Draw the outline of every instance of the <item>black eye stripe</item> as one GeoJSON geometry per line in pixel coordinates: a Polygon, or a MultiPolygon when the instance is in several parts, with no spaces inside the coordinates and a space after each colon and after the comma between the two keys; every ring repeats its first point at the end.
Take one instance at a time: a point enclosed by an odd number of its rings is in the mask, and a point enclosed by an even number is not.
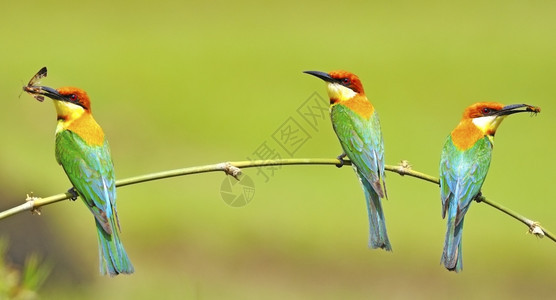
{"type": "Polygon", "coordinates": [[[486,107],[485,107],[481,109],[481,113],[485,116],[491,115],[495,113],[497,110],[498,112],[498,110],[486,107]]]}

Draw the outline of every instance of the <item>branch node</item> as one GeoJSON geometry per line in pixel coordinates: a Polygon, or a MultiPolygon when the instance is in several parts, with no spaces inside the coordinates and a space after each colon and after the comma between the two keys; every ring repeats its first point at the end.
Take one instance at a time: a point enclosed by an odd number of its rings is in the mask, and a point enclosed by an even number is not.
{"type": "Polygon", "coordinates": [[[226,163],[222,163],[220,167],[226,174],[231,176],[235,178],[235,179],[239,181],[240,180],[239,177],[242,173],[241,169],[232,165],[231,163],[227,162],[226,163]]]}
{"type": "Polygon", "coordinates": [[[41,215],[41,212],[39,208],[34,208],[34,204],[35,200],[39,200],[41,198],[33,196],[33,192],[30,192],[30,194],[27,194],[26,197],[25,201],[28,202],[30,202],[31,208],[32,206],[31,210],[30,210],[33,215],[41,215]]]}
{"type": "Polygon", "coordinates": [[[402,176],[406,175],[412,168],[412,166],[409,162],[408,160],[401,160],[399,164],[398,165],[397,170],[398,168],[398,173],[402,176]]]}
{"type": "Polygon", "coordinates": [[[530,227],[528,231],[529,234],[532,234],[539,238],[543,238],[545,235],[544,231],[538,222],[533,222],[530,227]]]}

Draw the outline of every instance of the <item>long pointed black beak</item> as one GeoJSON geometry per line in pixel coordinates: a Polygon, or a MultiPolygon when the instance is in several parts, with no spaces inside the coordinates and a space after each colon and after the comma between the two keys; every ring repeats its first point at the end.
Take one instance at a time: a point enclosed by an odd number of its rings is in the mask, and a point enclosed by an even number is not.
{"type": "Polygon", "coordinates": [[[538,113],[540,112],[540,108],[538,107],[526,104],[514,104],[505,106],[500,110],[495,112],[496,115],[503,116],[509,115],[522,112],[529,112],[538,113]]]}
{"type": "Polygon", "coordinates": [[[324,72],[318,71],[304,71],[303,73],[309,74],[317,77],[327,82],[338,82],[338,80],[334,78],[333,78],[328,74],[324,72]]]}
{"type": "Polygon", "coordinates": [[[65,99],[56,89],[44,86],[24,86],[23,89],[26,92],[34,95],[35,96],[45,96],[50,98],[54,100],[60,100],[64,101],[65,99]]]}

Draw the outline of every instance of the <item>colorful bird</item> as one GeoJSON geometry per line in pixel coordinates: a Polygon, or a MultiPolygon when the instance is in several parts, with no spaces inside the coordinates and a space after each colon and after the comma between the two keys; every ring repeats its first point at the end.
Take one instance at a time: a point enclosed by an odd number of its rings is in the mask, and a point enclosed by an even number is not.
{"type": "Polygon", "coordinates": [[[508,115],[521,112],[531,112],[536,113],[540,112],[540,108],[524,104],[518,104],[505,106],[499,103],[487,102],[472,104],[463,112],[463,117],[458,125],[447,138],[442,153],[440,164],[440,181],[443,219],[447,217],[447,228],[443,253],[441,261],[448,270],[458,272],[462,270],[462,234],[464,217],[472,200],[476,198],[479,194],[489,168],[495,132],[502,121],[508,115]]]}
{"type": "Polygon", "coordinates": [[[31,94],[48,97],[54,100],[58,121],[56,132],[55,153],[57,161],[63,168],[73,186],[70,190],[75,196],[79,195],[93,214],[95,218],[98,233],[100,270],[103,275],[108,274],[112,276],[122,273],[133,273],[134,269],[120,240],[119,233],[119,223],[116,208],[116,191],[114,169],[108,144],[103,131],[91,114],[91,107],[89,98],[85,91],[72,87],[65,87],[57,89],[41,86],[25,86],[24,90],[31,94]]]}
{"type": "Polygon", "coordinates": [[[366,96],[360,80],[356,75],[346,71],[335,71],[328,73],[316,71],[303,72],[318,77],[326,82],[328,94],[330,99],[330,113],[333,127],[344,151],[338,158],[341,163],[338,167],[342,166],[345,155],[350,159],[364,191],[367,204],[370,231],[369,248],[381,248],[391,252],[391,247],[387,233],[383,209],[381,203],[381,198],[387,197],[386,188],[384,180],[384,145],[378,116],[373,106],[366,96]]]}

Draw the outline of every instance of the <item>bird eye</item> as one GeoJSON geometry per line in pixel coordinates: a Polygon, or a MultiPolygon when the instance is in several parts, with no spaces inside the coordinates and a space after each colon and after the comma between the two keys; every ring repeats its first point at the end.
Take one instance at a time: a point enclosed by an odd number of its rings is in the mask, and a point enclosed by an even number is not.
{"type": "Polygon", "coordinates": [[[77,99],[77,95],[76,94],[71,94],[69,97],[72,101],[76,101],[77,99]]]}
{"type": "Polygon", "coordinates": [[[350,79],[348,78],[344,78],[343,77],[342,82],[344,85],[349,85],[350,83],[350,79]]]}
{"type": "Polygon", "coordinates": [[[482,113],[486,115],[487,114],[491,113],[492,110],[490,108],[486,107],[485,107],[483,108],[482,109],[482,113]]]}

